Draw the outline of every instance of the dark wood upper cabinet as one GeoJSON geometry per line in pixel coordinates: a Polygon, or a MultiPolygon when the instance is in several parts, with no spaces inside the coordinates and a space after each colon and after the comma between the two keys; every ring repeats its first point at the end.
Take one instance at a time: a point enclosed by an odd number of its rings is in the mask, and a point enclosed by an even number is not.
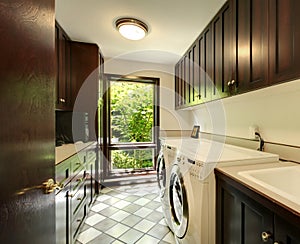
{"type": "Polygon", "coordinates": [[[196,45],[191,46],[176,66],[180,78],[176,80],[178,92],[182,96],[182,100],[177,95],[176,102],[176,108],[182,108],[225,97],[231,95],[239,94],[272,85],[277,83],[300,78],[300,29],[297,25],[300,21],[300,1],[296,0],[228,0],[212,20],[197,38],[196,45]]]}
{"type": "Polygon", "coordinates": [[[69,44],[70,39],[66,33],[60,25],[56,21],[55,28],[55,36],[56,58],[57,71],[56,94],[56,109],[63,110],[71,110],[71,95],[70,72],[70,42],[69,44]]]}
{"type": "Polygon", "coordinates": [[[196,64],[198,64],[198,70],[196,70],[197,79],[196,80],[196,94],[198,103],[206,102],[211,100],[212,82],[213,63],[212,56],[212,29],[210,23],[200,35],[197,41],[197,47],[198,45],[197,52],[198,56],[196,56],[196,64]]]}
{"type": "Polygon", "coordinates": [[[269,0],[270,4],[269,16],[269,52],[270,74],[270,83],[276,83],[298,78],[300,77],[300,30],[299,26],[300,20],[300,1],[296,0],[269,0]]]}
{"type": "Polygon", "coordinates": [[[242,1],[236,1],[236,20],[235,18],[237,29],[236,35],[237,45],[237,81],[236,85],[239,93],[255,89],[266,86],[268,82],[268,1],[254,0],[244,0],[242,1]]]}
{"type": "Polygon", "coordinates": [[[98,132],[97,124],[95,120],[97,120],[97,112],[99,92],[100,72],[104,67],[100,67],[99,48],[96,44],[70,41],[70,46],[70,65],[71,87],[71,106],[73,111],[80,112],[85,112],[89,114],[89,140],[96,140],[98,132]]]}
{"type": "Polygon", "coordinates": [[[236,67],[235,58],[236,49],[235,42],[235,35],[234,20],[235,16],[234,11],[234,1],[228,1],[222,8],[216,16],[212,21],[212,26],[213,34],[212,38],[213,48],[213,54],[212,58],[213,62],[213,74],[212,78],[213,82],[212,95],[212,99],[216,99],[228,96],[230,95],[230,89],[236,81],[235,72],[236,67]]]}

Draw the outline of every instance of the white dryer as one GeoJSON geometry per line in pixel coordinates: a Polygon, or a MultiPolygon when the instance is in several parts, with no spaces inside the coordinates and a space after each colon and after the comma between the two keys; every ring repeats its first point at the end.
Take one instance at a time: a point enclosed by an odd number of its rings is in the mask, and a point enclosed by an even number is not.
{"type": "Polygon", "coordinates": [[[160,192],[160,200],[162,204],[162,208],[163,214],[165,218],[166,223],[171,230],[173,231],[173,229],[170,210],[169,195],[169,186],[171,170],[171,167],[173,163],[176,158],[176,151],[177,151],[176,147],[173,147],[163,144],[160,151],[157,161],[157,179],[158,185],[160,192]]]}

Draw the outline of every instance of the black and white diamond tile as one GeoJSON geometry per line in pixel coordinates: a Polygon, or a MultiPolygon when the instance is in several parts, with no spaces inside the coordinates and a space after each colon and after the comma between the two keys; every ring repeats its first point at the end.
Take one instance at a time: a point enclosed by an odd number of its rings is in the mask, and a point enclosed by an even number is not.
{"type": "Polygon", "coordinates": [[[99,244],[103,243],[108,244],[110,243],[115,244],[134,243],[141,244],[150,243],[175,244],[174,236],[167,226],[164,220],[158,192],[158,188],[156,183],[150,183],[148,184],[140,184],[125,186],[106,188],[102,189],[101,193],[97,198],[93,205],[84,225],[83,226],[77,240],[76,244],[99,244]]]}

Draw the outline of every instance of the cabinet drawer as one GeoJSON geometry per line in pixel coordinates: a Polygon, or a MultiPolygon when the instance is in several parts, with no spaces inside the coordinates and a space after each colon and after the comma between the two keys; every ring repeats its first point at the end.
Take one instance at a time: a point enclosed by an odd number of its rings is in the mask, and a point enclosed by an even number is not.
{"type": "Polygon", "coordinates": [[[87,214],[86,208],[85,204],[78,212],[73,220],[72,225],[72,233],[71,231],[72,235],[72,238],[74,242],[75,242],[77,235],[79,231],[79,229],[85,218],[87,214]]]}
{"type": "Polygon", "coordinates": [[[85,182],[86,176],[86,172],[85,168],[81,167],[83,168],[78,169],[80,170],[78,174],[72,179],[71,184],[71,191],[72,195],[76,194],[76,193],[81,187],[85,182]]]}
{"type": "Polygon", "coordinates": [[[70,175],[70,162],[71,161],[67,160],[63,162],[57,165],[56,164],[55,170],[56,176],[56,182],[60,184],[61,187],[63,187],[68,184],[71,178],[70,175]]]}
{"type": "Polygon", "coordinates": [[[77,175],[80,171],[85,165],[85,154],[84,152],[80,152],[70,158],[69,160],[72,162],[70,162],[71,166],[71,175],[73,176],[77,175]]]}
{"type": "Polygon", "coordinates": [[[87,163],[91,163],[96,161],[96,152],[93,150],[88,150],[86,153],[86,161],[87,163]]]}
{"type": "Polygon", "coordinates": [[[71,207],[72,215],[76,215],[77,212],[80,211],[80,208],[84,203],[86,199],[86,185],[82,185],[78,191],[72,196],[71,201],[71,207]]]}

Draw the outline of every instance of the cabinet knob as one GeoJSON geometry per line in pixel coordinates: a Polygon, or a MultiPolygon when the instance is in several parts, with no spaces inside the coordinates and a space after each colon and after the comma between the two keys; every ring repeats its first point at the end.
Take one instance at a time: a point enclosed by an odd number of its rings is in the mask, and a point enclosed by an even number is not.
{"type": "Polygon", "coordinates": [[[65,99],[64,98],[60,98],[59,101],[63,103],[65,103],[65,99]]]}
{"type": "Polygon", "coordinates": [[[227,81],[229,82],[227,84],[229,88],[231,85],[231,81],[227,81]]]}
{"type": "Polygon", "coordinates": [[[262,232],[261,237],[263,242],[268,242],[269,240],[272,236],[272,234],[268,232],[262,232]]]}
{"type": "Polygon", "coordinates": [[[235,80],[232,80],[231,83],[231,85],[234,85],[235,84],[235,80]]]}
{"type": "Polygon", "coordinates": [[[279,242],[275,242],[272,244],[279,244],[279,242]]]}

